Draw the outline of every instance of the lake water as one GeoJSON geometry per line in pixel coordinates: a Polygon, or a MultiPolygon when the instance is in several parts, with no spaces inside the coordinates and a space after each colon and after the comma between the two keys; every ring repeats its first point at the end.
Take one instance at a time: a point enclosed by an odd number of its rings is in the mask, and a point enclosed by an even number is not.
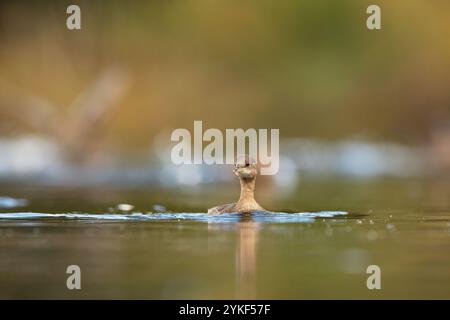
{"type": "Polygon", "coordinates": [[[158,188],[74,187],[5,184],[0,187],[0,195],[20,200],[14,205],[0,205],[0,298],[64,298],[215,299],[254,298],[258,299],[369,298],[450,298],[450,181],[443,179],[409,179],[347,180],[302,181],[297,190],[285,192],[268,187],[258,189],[257,198],[266,207],[284,214],[259,213],[252,215],[209,216],[203,213],[211,206],[233,201],[239,191],[235,186],[210,186],[162,190],[158,188]],[[66,285],[68,265],[80,265],[82,290],[67,290],[66,285]],[[366,285],[368,265],[378,265],[381,270],[381,290],[369,290],[366,285]],[[124,213],[115,208],[119,203],[131,203],[134,209],[124,213]]]}

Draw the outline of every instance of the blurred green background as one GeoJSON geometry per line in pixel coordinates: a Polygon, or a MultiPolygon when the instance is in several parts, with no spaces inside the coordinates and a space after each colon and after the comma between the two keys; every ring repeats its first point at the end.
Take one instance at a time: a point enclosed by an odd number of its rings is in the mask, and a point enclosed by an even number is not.
{"type": "MultiPolygon", "coordinates": [[[[82,13],[82,31],[70,31],[65,27],[67,1],[1,1],[0,68],[1,109],[14,106],[14,88],[48,99],[63,110],[106,69],[116,66],[125,69],[132,78],[131,86],[115,111],[107,116],[106,139],[124,147],[146,146],[153,136],[164,127],[191,127],[194,119],[202,119],[207,126],[219,128],[233,127],[281,128],[282,137],[300,136],[336,139],[356,135],[374,139],[391,140],[414,144],[426,141],[434,127],[449,116],[450,91],[448,85],[450,78],[450,3],[446,1],[375,1],[382,8],[382,30],[372,32],[366,28],[366,7],[374,1],[345,0],[341,1],[195,1],[107,1],[77,1],[82,13]]],[[[11,135],[31,129],[2,115],[0,121],[1,135],[11,135]]]]}
{"type": "Polygon", "coordinates": [[[204,127],[227,128],[280,128],[281,139],[300,137],[330,142],[352,139],[432,148],[427,157],[448,169],[450,161],[450,91],[448,87],[450,76],[450,4],[447,0],[376,1],[382,12],[382,29],[370,31],[366,28],[367,8],[373,1],[348,0],[340,1],[187,1],[76,1],[81,9],[82,30],[67,30],[66,23],[68,1],[2,1],[0,9],[0,134],[4,139],[27,134],[45,134],[64,146],[76,160],[101,149],[146,152],[161,132],[180,127],[191,129],[194,120],[203,120],[204,127]],[[106,101],[99,112],[95,107],[97,99],[106,101]],[[90,103],[77,103],[87,95],[90,103]],[[97,88],[105,81],[106,93],[97,88]]]}

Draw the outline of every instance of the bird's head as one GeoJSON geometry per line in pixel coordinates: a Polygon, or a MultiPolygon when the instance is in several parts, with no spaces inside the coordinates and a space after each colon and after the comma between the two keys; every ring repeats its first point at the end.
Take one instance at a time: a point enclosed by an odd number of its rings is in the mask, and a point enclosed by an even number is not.
{"type": "Polygon", "coordinates": [[[254,179],[258,173],[258,169],[257,164],[255,160],[246,155],[245,156],[241,156],[237,158],[233,172],[240,178],[243,179],[254,179]]]}

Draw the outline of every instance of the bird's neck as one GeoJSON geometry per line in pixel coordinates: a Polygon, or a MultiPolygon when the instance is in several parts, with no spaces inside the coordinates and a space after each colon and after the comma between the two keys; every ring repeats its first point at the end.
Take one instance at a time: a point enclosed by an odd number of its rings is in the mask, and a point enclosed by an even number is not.
{"type": "Polygon", "coordinates": [[[241,191],[240,195],[239,202],[243,202],[254,201],[254,194],[255,184],[256,178],[249,178],[251,179],[245,178],[240,178],[241,191]]]}

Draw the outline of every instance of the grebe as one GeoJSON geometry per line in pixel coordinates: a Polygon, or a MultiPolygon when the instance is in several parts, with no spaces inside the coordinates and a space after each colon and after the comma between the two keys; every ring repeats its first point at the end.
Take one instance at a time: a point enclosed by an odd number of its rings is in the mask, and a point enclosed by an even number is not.
{"type": "Polygon", "coordinates": [[[257,211],[267,211],[259,205],[254,198],[254,193],[256,177],[258,170],[256,163],[246,155],[245,159],[236,161],[235,167],[233,171],[240,179],[241,193],[238,202],[218,206],[208,209],[208,214],[236,213],[249,213],[257,211]]]}

